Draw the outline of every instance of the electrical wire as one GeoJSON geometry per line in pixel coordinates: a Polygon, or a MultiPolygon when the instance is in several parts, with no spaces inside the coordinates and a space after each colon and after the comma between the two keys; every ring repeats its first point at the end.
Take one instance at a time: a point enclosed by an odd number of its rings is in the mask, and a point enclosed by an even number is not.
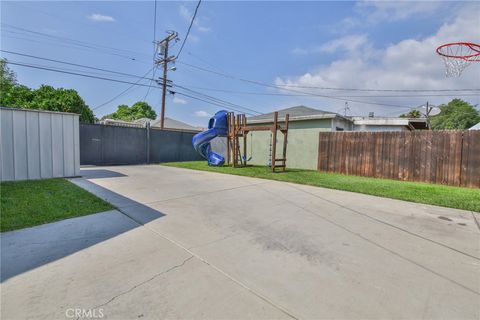
{"type": "MultiPolygon", "coordinates": [[[[79,76],[101,80],[114,82],[121,83],[130,84],[131,86],[109,100],[94,108],[91,110],[96,110],[100,108],[114,100],[125,93],[129,90],[134,86],[138,86],[154,88],[158,88],[158,86],[139,83],[142,80],[146,80],[149,78],[141,78],[136,82],[132,82],[109,78],[96,76],[75,72],[67,71],[59,69],[50,68],[45,66],[36,65],[24,63],[19,62],[7,61],[8,64],[43,70],[60,73],[79,76]]],[[[202,96],[202,98],[195,97],[199,100],[214,104],[215,105],[223,107],[229,106],[229,108],[238,112],[243,112],[252,115],[254,114],[238,110],[241,109],[250,110],[260,115],[260,112],[249,108],[234,104],[230,102],[197,92],[183,86],[179,86],[179,88],[190,92],[189,97],[192,97],[191,94],[202,96]]],[[[171,87],[172,83],[168,83],[167,86],[171,87]]],[[[151,69],[146,73],[146,74],[150,73],[151,69]]]]}
{"type": "Polygon", "coordinates": [[[126,54],[135,55],[147,55],[147,54],[140,52],[124,49],[112,47],[90,42],[70,38],[66,37],[57,36],[45,33],[16,26],[1,22],[1,24],[6,27],[12,29],[17,30],[17,35],[20,31],[21,34],[33,34],[37,36],[40,36],[76,45],[86,47],[93,49],[106,49],[114,51],[122,52],[126,54]]]}
{"type": "MultiPolygon", "coordinates": [[[[111,73],[129,77],[139,78],[141,79],[145,79],[145,76],[140,76],[112,70],[84,65],[65,61],[47,58],[42,57],[23,53],[12,51],[0,49],[0,52],[4,52],[10,54],[22,56],[41,60],[58,63],[66,65],[74,66],[89,69],[107,72],[107,73],[111,73]]],[[[148,80],[155,80],[152,78],[148,78],[148,80]]]]}
{"type": "Polygon", "coordinates": [[[194,94],[199,95],[205,98],[210,99],[217,102],[218,103],[231,106],[242,109],[247,110],[256,114],[262,114],[262,113],[254,109],[240,105],[232,103],[228,101],[217,98],[188,88],[184,86],[175,84],[173,86],[181,89],[186,90],[194,94]]]}
{"type": "Polygon", "coordinates": [[[30,37],[36,36],[35,38],[29,39],[4,35],[2,36],[38,43],[45,43],[37,38],[40,36],[47,38],[42,40],[50,41],[51,46],[53,41],[55,46],[70,48],[73,48],[77,50],[85,50],[91,52],[93,51],[97,53],[107,54],[138,62],[145,62],[145,60],[139,59],[135,56],[140,55],[147,55],[144,53],[136,52],[124,49],[120,49],[87,42],[63,37],[55,36],[39,32],[2,23],[2,26],[6,26],[8,28],[12,28],[21,32],[2,29],[2,32],[6,32],[20,35],[30,37]],[[60,42],[60,44],[54,43],[56,42],[60,42]]]}
{"type": "Polygon", "coordinates": [[[358,103],[363,104],[384,106],[404,109],[407,106],[392,104],[357,100],[336,96],[331,96],[323,94],[318,94],[296,90],[283,88],[277,86],[264,83],[257,81],[240,78],[210,70],[203,68],[184,63],[177,62],[188,66],[192,66],[197,69],[215,74],[220,75],[224,77],[237,80],[254,84],[266,87],[274,88],[292,92],[304,94],[306,95],[320,97],[335,100],[345,101],[358,103]]]}
{"type": "MultiPolygon", "coordinates": [[[[103,103],[92,109],[92,110],[96,110],[110,103],[118,98],[127,92],[138,84],[143,79],[139,79],[138,81],[133,84],[132,84],[124,90],[107,101],[103,103]]],[[[153,68],[147,71],[144,76],[145,76],[151,72],[153,68]]],[[[151,86],[151,81],[150,84],[151,86]]],[[[151,88],[150,86],[149,89],[151,88]]]]}
{"type": "Polygon", "coordinates": [[[228,110],[229,111],[234,111],[244,113],[250,115],[255,115],[247,112],[246,112],[230,107],[228,107],[219,103],[217,103],[200,98],[186,93],[181,92],[174,90],[176,91],[170,91],[174,94],[177,94],[193,99],[211,104],[222,107],[223,108],[228,110]]]}
{"type": "MultiPolygon", "coordinates": [[[[5,62],[12,65],[14,65],[21,66],[31,68],[61,73],[80,76],[84,77],[91,78],[108,81],[113,82],[129,84],[133,84],[139,86],[147,87],[150,85],[140,83],[136,83],[132,82],[109,78],[103,77],[99,77],[91,75],[72,72],[56,69],[46,67],[42,66],[37,66],[29,64],[9,61],[5,62]]],[[[155,87],[156,89],[156,86],[152,86],[155,87]]]]}
{"type": "Polygon", "coordinates": [[[189,35],[193,24],[198,11],[200,5],[202,0],[199,0],[196,7],[193,15],[189,26],[185,37],[179,50],[179,51],[176,56],[177,60],[180,55],[188,38],[189,35]]]}
{"type": "MultiPolygon", "coordinates": [[[[155,60],[157,48],[156,37],[156,31],[157,11],[157,0],[155,0],[154,3],[154,9],[153,28],[153,56],[152,58],[153,64],[152,71],[153,69],[152,75],[153,80],[155,77],[156,71],[157,69],[155,60]]],[[[150,86],[147,90],[147,91],[142,100],[144,103],[151,90],[150,86]]],[[[152,80],[150,80],[150,84],[152,84],[152,80]]]]}
{"type": "MultiPolygon", "coordinates": [[[[240,94],[249,95],[274,96],[308,96],[311,94],[304,93],[306,94],[275,93],[255,92],[241,91],[231,90],[212,88],[201,87],[192,85],[187,85],[192,88],[209,91],[223,92],[228,93],[240,94]]],[[[431,94],[411,95],[405,94],[407,95],[352,95],[332,96],[335,97],[356,98],[363,97],[383,97],[394,98],[399,97],[397,98],[408,97],[421,97],[444,96],[479,96],[480,93],[459,93],[461,94],[455,93],[456,94],[431,94]]]]}
{"type": "MultiPolygon", "coordinates": [[[[331,90],[354,91],[363,91],[372,92],[370,91],[379,92],[383,91],[392,92],[438,92],[461,91],[480,91],[480,88],[453,89],[371,89],[349,88],[342,88],[320,87],[308,87],[311,88],[326,90],[331,90]]],[[[283,90],[293,91],[289,89],[284,87],[289,85],[272,85],[264,83],[257,81],[246,79],[238,77],[224,73],[208,69],[187,63],[179,61],[176,62],[202,71],[207,72],[218,75],[228,78],[259,85],[271,87],[283,90]]],[[[296,91],[302,93],[306,92],[296,91]]],[[[302,87],[301,85],[297,87],[302,87]]],[[[306,94],[311,94],[307,92],[306,94]]]]}

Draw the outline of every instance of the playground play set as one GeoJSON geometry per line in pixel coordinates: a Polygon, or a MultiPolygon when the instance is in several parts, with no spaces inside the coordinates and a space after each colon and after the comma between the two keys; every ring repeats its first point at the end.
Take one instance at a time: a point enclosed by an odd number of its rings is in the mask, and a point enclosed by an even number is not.
{"type": "MultiPolygon", "coordinates": [[[[214,166],[220,166],[226,163],[235,167],[242,166],[246,166],[249,159],[247,157],[247,136],[249,132],[256,131],[271,131],[269,163],[274,173],[276,168],[281,168],[284,172],[286,168],[286,157],[289,114],[286,115],[283,127],[278,124],[278,112],[274,113],[273,125],[263,126],[248,125],[245,114],[236,114],[222,110],[216,113],[209,121],[208,130],[195,135],[192,140],[195,150],[201,154],[207,160],[209,165],[214,166]],[[227,137],[226,159],[221,155],[211,150],[211,140],[217,137],[227,137]],[[276,158],[277,131],[279,131],[284,135],[283,143],[282,158],[276,158]]],[[[441,45],[436,50],[437,54],[444,60],[447,77],[460,76],[464,70],[473,62],[480,62],[480,45],[474,43],[464,42],[454,42],[441,45]]]]}
{"type": "Polygon", "coordinates": [[[226,163],[235,167],[246,166],[249,159],[247,157],[247,137],[249,132],[258,131],[271,131],[270,150],[270,162],[272,171],[275,172],[277,168],[281,168],[284,172],[286,168],[286,159],[289,116],[290,115],[286,114],[284,124],[280,125],[278,119],[278,112],[274,112],[274,117],[272,125],[248,125],[245,114],[236,114],[222,110],[216,113],[209,121],[208,130],[195,135],[192,140],[194,148],[207,160],[209,165],[214,166],[220,166],[226,163]],[[211,150],[211,140],[217,137],[227,137],[226,158],[219,154],[211,150]],[[282,154],[282,158],[276,158],[277,134],[279,130],[284,136],[282,154]]]}

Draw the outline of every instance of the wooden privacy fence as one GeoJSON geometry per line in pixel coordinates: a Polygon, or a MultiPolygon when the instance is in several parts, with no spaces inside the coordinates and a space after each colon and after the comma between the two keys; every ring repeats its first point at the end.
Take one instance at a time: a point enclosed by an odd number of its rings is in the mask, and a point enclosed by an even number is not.
{"type": "Polygon", "coordinates": [[[319,138],[318,171],[334,172],[343,174],[444,184],[456,186],[480,187],[480,131],[471,130],[469,131],[423,131],[401,132],[321,132],[319,138]]]}

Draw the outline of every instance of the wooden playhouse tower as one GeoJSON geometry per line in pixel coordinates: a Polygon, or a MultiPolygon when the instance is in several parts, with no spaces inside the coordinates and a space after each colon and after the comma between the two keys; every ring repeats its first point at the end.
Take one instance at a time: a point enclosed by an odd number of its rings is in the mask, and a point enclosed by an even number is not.
{"type": "Polygon", "coordinates": [[[233,112],[229,112],[227,118],[228,127],[227,140],[226,163],[234,167],[247,166],[247,136],[249,132],[256,131],[270,131],[272,136],[271,141],[271,166],[272,172],[275,172],[277,168],[281,168],[285,172],[286,166],[287,143],[289,119],[289,114],[285,115],[284,126],[280,125],[278,119],[278,112],[274,113],[273,123],[270,125],[248,125],[245,114],[239,114],[235,115],[233,112]],[[277,131],[280,131],[284,136],[283,142],[282,157],[280,158],[276,158],[277,131]],[[243,139],[242,144],[239,142],[243,139]]]}

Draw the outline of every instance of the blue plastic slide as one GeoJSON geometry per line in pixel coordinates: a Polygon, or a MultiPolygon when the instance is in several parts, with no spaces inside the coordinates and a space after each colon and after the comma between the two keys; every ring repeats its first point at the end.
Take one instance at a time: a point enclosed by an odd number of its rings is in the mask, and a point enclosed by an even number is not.
{"type": "Polygon", "coordinates": [[[227,123],[227,111],[221,110],[216,113],[209,121],[208,130],[195,135],[192,140],[193,146],[197,152],[198,152],[208,161],[208,165],[213,166],[219,166],[223,165],[225,161],[224,157],[219,154],[212,151],[210,143],[211,140],[218,136],[223,136],[227,135],[228,128],[227,123]]]}

